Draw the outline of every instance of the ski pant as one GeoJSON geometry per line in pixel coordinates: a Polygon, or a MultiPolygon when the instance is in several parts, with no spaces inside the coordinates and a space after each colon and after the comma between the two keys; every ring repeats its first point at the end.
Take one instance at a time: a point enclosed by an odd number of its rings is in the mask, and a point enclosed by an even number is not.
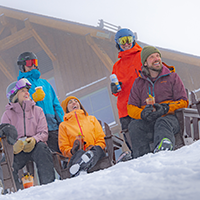
{"type": "Polygon", "coordinates": [[[36,164],[38,174],[39,178],[40,184],[46,184],[54,181],[55,179],[55,175],[53,163],[53,159],[50,151],[46,144],[42,142],[37,142],[33,150],[29,153],[21,152],[19,154],[15,154],[14,157],[13,169],[14,168],[13,174],[17,189],[19,190],[21,188],[20,185],[18,175],[18,170],[22,169],[26,164],[29,161],[34,161],[36,164]]]}
{"type": "MultiPolygon", "coordinates": [[[[120,118],[121,127],[122,131],[127,130],[129,125],[132,120],[135,120],[129,116],[127,116],[125,117],[120,118]]],[[[127,141],[126,135],[124,134],[123,134],[125,142],[129,149],[131,150],[131,148],[128,142],[127,141]]]]}
{"type": "Polygon", "coordinates": [[[48,142],[47,140],[48,147],[52,150],[50,151],[56,152],[54,151],[61,153],[58,145],[58,130],[54,130],[52,131],[48,131],[48,136],[49,134],[48,138],[48,142]]]}
{"type": "MultiPolygon", "coordinates": [[[[89,170],[96,165],[96,164],[99,160],[105,156],[105,153],[100,146],[94,146],[89,150],[92,151],[94,155],[90,162],[88,164],[88,170],[89,170]]],[[[74,164],[75,164],[79,161],[81,157],[85,152],[85,151],[81,149],[82,150],[79,150],[72,156],[68,165],[68,169],[69,168],[74,164]]]]}
{"type": "Polygon", "coordinates": [[[179,123],[178,120],[175,115],[167,115],[163,117],[160,117],[156,120],[152,122],[147,122],[141,119],[131,121],[128,128],[132,144],[132,154],[133,158],[136,158],[148,153],[151,152],[150,148],[149,143],[153,142],[154,146],[154,150],[163,138],[167,138],[171,141],[173,146],[175,145],[175,139],[174,134],[178,133],[180,129],[179,123]]]}

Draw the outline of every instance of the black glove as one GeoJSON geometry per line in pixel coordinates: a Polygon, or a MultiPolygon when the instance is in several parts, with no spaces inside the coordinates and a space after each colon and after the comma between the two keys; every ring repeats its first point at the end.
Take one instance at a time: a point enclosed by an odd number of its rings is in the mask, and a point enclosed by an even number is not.
{"type": "MultiPolygon", "coordinates": [[[[118,93],[116,84],[112,82],[111,85],[111,92],[114,94],[118,93]]],[[[119,82],[120,87],[122,84],[122,82],[119,82]]]]}
{"type": "Polygon", "coordinates": [[[150,121],[147,119],[150,114],[152,113],[154,108],[153,107],[150,103],[149,105],[146,105],[146,106],[141,113],[141,119],[145,120],[146,121],[150,121]]]}
{"type": "Polygon", "coordinates": [[[165,115],[169,110],[169,104],[160,104],[156,103],[153,105],[156,110],[157,111],[155,111],[151,113],[150,114],[147,118],[147,121],[155,121],[155,120],[163,115],[165,115]]]}
{"type": "Polygon", "coordinates": [[[72,155],[74,155],[78,150],[80,146],[80,141],[77,139],[76,139],[73,144],[73,146],[70,152],[71,152],[72,155]]]}

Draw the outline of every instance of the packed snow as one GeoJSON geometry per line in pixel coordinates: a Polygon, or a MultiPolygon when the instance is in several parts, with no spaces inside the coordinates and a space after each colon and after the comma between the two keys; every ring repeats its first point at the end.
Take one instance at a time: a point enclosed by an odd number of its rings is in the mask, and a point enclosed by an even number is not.
{"type": "Polygon", "coordinates": [[[200,140],[188,146],[185,146],[175,151],[165,151],[154,154],[150,153],[137,159],[119,163],[107,169],[89,174],[82,174],[79,176],[74,178],[63,180],[55,180],[55,182],[46,185],[36,186],[13,193],[12,194],[0,195],[0,200],[34,200],[38,199],[45,200],[105,200],[109,199],[118,200],[164,200],[200,200],[200,140]]]}

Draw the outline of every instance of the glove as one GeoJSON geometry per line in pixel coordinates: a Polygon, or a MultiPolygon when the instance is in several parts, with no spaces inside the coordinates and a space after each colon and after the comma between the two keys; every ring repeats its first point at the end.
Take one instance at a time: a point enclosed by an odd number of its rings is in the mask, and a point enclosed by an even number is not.
{"type": "Polygon", "coordinates": [[[32,97],[35,102],[40,101],[42,101],[44,99],[45,95],[44,91],[41,89],[39,89],[35,91],[32,95],[32,97]]]}
{"type": "Polygon", "coordinates": [[[78,151],[80,146],[80,142],[79,139],[76,139],[73,144],[73,146],[70,152],[71,152],[72,156],[73,155],[78,151]]]}
{"type": "Polygon", "coordinates": [[[13,146],[13,153],[15,154],[19,154],[24,148],[24,142],[21,140],[17,140],[17,141],[13,146]]]}
{"type": "Polygon", "coordinates": [[[150,121],[147,119],[149,115],[153,112],[154,108],[151,104],[147,105],[146,106],[141,113],[141,119],[145,120],[146,121],[150,121]]]}
{"type": "Polygon", "coordinates": [[[167,104],[160,104],[156,103],[153,105],[156,110],[157,111],[155,111],[151,113],[150,114],[147,118],[147,121],[155,121],[155,120],[163,115],[165,115],[169,110],[169,105],[167,104]]]}
{"type": "Polygon", "coordinates": [[[36,143],[36,141],[34,137],[29,137],[31,138],[26,138],[24,147],[23,151],[27,153],[31,152],[34,148],[36,143]]]}
{"type": "MultiPolygon", "coordinates": [[[[117,87],[115,83],[112,82],[111,85],[111,92],[114,94],[118,93],[117,87]]],[[[122,85],[122,82],[119,82],[120,86],[122,85]]]]}

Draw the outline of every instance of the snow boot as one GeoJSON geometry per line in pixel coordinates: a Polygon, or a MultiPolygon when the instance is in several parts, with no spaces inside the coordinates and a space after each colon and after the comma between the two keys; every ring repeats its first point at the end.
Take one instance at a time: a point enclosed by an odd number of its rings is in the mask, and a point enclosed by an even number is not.
{"type": "Polygon", "coordinates": [[[172,142],[167,138],[163,138],[158,146],[155,148],[154,153],[161,151],[168,150],[172,150],[173,148],[172,142]]]}
{"type": "Polygon", "coordinates": [[[94,155],[92,151],[88,150],[90,151],[85,152],[77,162],[78,163],[73,164],[70,168],[69,170],[71,175],[74,176],[75,176],[79,175],[80,171],[87,171],[87,170],[89,167],[91,163],[92,159],[94,155]]]}

